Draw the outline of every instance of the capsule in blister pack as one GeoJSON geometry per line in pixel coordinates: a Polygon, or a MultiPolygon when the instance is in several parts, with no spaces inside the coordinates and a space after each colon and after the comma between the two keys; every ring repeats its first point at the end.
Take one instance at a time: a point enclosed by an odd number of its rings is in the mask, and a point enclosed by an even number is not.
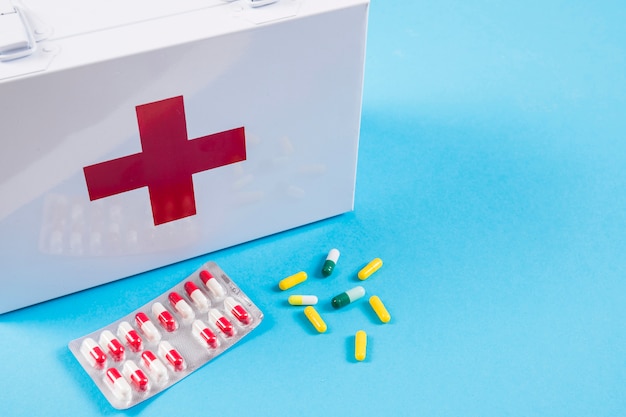
{"type": "Polygon", "coordinates": [[[172,385],[227,350],[261,323],[264,314],[214,262],[209,262],[177,285],[143,306],[103,328],[70,342],[69,347],[76,358],[113,407],[123,409],[131,407],[151,397],[172,385]]]}

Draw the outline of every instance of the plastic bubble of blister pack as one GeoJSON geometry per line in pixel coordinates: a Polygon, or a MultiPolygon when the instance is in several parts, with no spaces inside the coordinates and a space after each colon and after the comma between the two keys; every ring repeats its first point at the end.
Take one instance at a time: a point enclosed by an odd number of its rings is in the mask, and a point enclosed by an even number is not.
{"type": "Polygon", "coordinates": [[[70,342],[68,347],[91,378],[114,408],[121,409],[129,408],[149,398],[166,389],[227,350],[260,324],[264,314],[220,268],[215,262],[208,262],[183,281],[138,309],[100,329],[70,342]]]}

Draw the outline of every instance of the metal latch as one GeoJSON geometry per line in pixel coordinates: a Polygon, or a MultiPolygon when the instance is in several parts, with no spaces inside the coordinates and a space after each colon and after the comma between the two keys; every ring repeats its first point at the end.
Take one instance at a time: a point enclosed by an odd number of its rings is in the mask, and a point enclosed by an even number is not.
{"type": "Polygon", "coordinates": [[[249,5],[252,7],[259,7],[264,6],[269,4],[274,3],[279,0],[247,0],[249,5]]]}
{"type": "Polygon", "coordinates": [[[9,0],[0,0],[0,61],[7,61],[31,55],[37,48],[37,41],[29,21],[23,8],[15,5],[9,0]]]}

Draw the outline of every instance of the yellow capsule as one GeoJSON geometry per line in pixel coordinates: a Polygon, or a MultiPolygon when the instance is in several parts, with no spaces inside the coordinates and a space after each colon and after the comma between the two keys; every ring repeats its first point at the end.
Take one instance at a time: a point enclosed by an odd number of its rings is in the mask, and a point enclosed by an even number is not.
{"type": "Polygon", "coordinates": [[[304,313],[308,319],[314,327],[319,333],[324,333],[327,329],[327,325],[313,306],[308,306],[304,308],[304,313]]]}
{"type": "Polygon", "coordinates": [[[386,323],[390,321],[391,317],[388,311],[378,296],[373,296],[369,298],[369,302],[372,308],[383,323],[386,323]]]}
{"type": "Polygon", "coordinates": [[[362,330],[356,331],[355,340],[355,359],[358,361],[362,361],[366,358],[367,336],[366,332],[362,330]]]}
{"type": "Polygon", "coordinates": [[[375,258],[370,262],[363,268],[358,272],[358,278],[361,280],[365,280],[375,272],[382,267],[383,263],[383,261],[379,258],[375,258]]]}
{"type": "Polygon", "coordinates": [[[303,282],[307,279],[307,275],[305,271],[301,271],[297,273],[281,280],[278,285],[281,290],[286,290],[291,288],[303,282]]]}

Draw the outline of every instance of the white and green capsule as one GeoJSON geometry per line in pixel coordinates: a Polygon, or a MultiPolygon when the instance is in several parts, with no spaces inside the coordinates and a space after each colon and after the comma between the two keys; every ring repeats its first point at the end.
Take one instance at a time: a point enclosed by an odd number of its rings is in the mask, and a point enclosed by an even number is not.
{"type": "Polygon", "coordinates": [[[343,307],[361,298],[365,295],[365,289],[361,286],[357,286],[340,294],[336,296],[331,300],[331,304],[333,308],[338,309],[343,307]]]}
{"type": "Polygon", "coordinates": [[[338,261],[340,254],[339,250],[333,247],[329,252],[323,266],[322,271],[322,276],[327,277],[331,275],[338,261]]]}

